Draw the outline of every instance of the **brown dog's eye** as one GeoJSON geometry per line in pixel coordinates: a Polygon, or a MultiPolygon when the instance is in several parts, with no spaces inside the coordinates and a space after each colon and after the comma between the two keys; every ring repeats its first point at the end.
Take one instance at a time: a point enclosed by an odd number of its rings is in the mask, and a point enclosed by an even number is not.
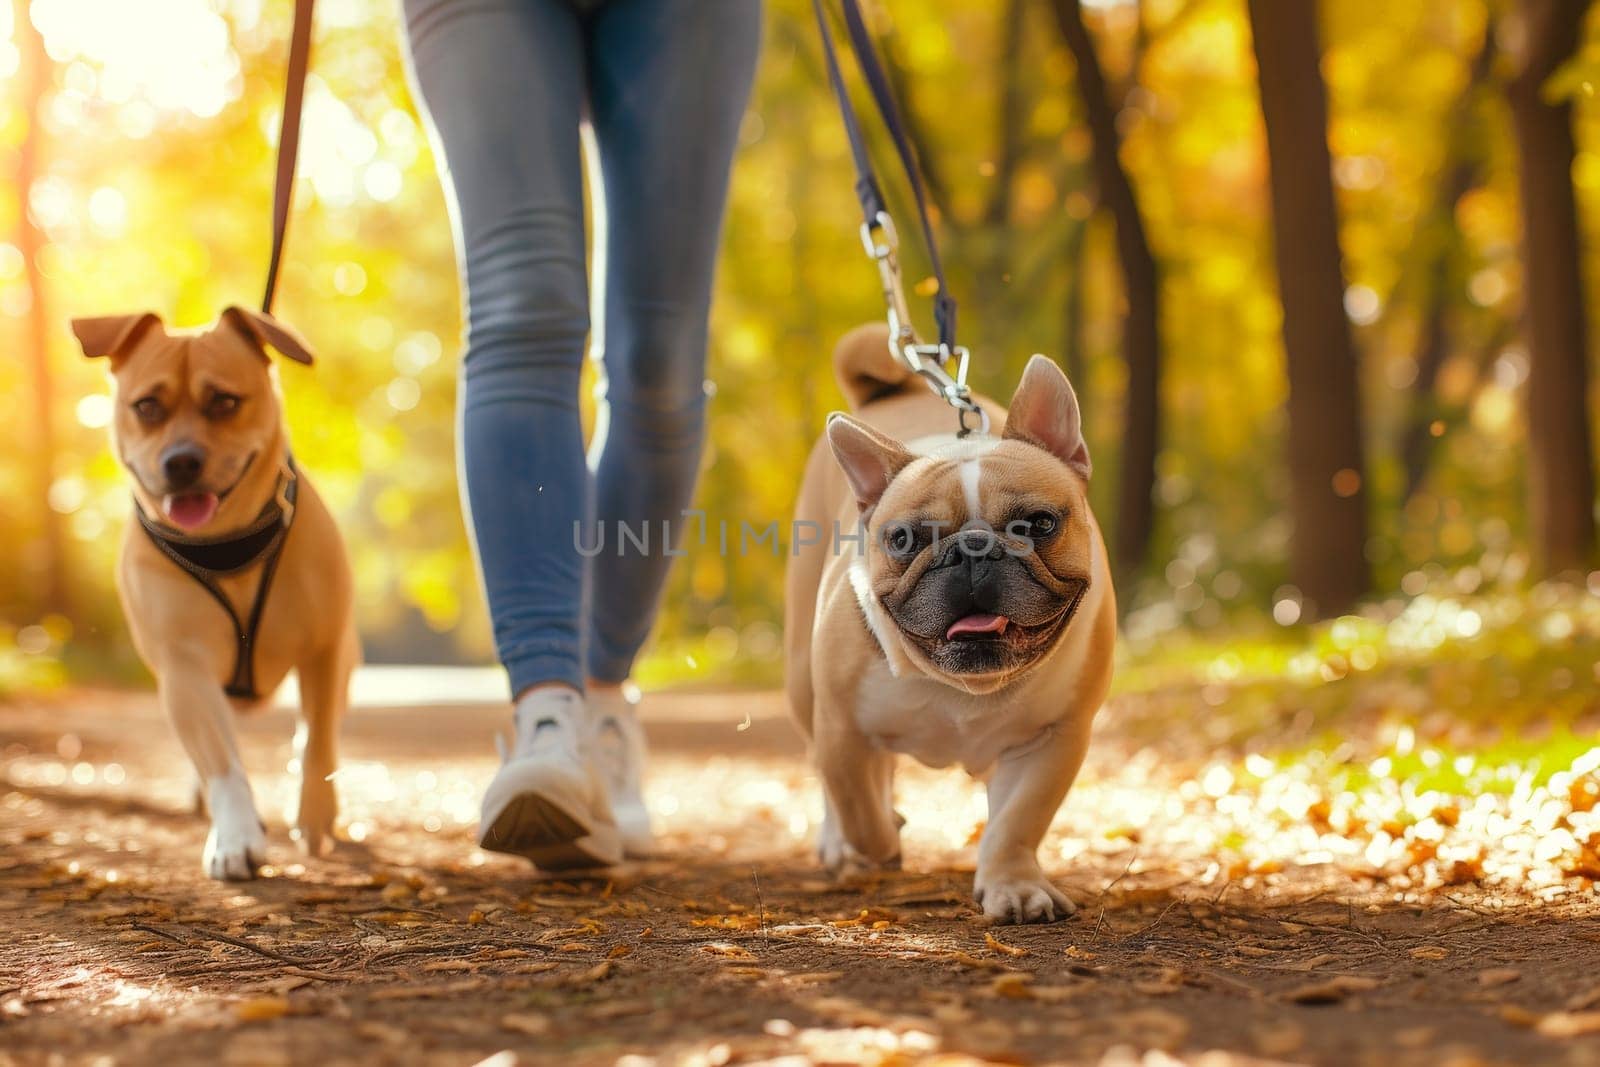
{"type": "Polygon", "coordinates": [[[241,398],[235,395],[219,392],[214,394],[206,405],[205,414],[209,419],[219,419],[226,418],[237,412],[241,403],[241,398]]]}
{"type": "Polygon", "coordinates": [[[918,545],[917,531],[909,523],[897,522],[890,525],[884,532],[883,541],[885,548],[892,557],[903,559],[915,555],[918,545]]]}
{"type": "Polygon", "coordinates": [[[1058,530],[1060,519],[1054,514],[1047,511],[1039,511],[1029,515],[1024,519],[1016,520],[1009,524],[1006,531],[1015,536],[1026,537],[1035,541],[1047,539],[1058,530]]]}
{"type": "Polygon", "coordinates": [[[165,409],[159,400],[153,396],[147,396],[134,402],[131,406],[136,416],[143,424],[152,425],[161,421],[165,415],[165,409]]]}

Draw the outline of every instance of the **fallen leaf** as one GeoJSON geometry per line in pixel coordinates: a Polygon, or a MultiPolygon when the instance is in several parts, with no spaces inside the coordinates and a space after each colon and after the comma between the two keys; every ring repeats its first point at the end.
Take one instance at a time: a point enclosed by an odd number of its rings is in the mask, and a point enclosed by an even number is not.
{"type": "Polygon", "coordinates": [[[959,950],[952,950],[942,958],[948,959],[974,969],[996,971],[1009,969],[1003,964],[996,960],[980,958],[959,950]]]}
{"type": "Polygon", "coordinates": [[[502,1029],[531,1036],[541,1036],[547,1033],[550,1027],[550,1021],[547,1015],[535,1013],[510,1013],[501,1017],[500,1024],[502,1029]]]}
{"type": "Polygon", "coordinates": [[[1580,1011],[1600,1005],[1600,986],[1596,986],[1584,992],[1575,995],[1565,1003],[1564,1007],[1569,1011],[1580,1011]]]}
{"type": "Polygon", "coordinates": [[[1540,1022],[1541,1016],[1537,1013],[1515,1004],[1507,1004],[1501,1006],[1499,1013],[1503,1021],[1515,1026],[1526,1028],[1532,1028],[1540,1022]]]}
{"type": "Polygon", "coordinates": [[[558,969],[561,964],[551,961],[539,961],[515,966],[512,970],[515,974],[534,974],[545,973],[558,969]]]}
{"type": "Polygon", "coordinates": [[[1081,983],[1074,985],[1030,985],[1029,990],[1033,999],[1048,1002],[1061,1002],[1080,996],[1090,987],[1086,984],[1081,983]]]}
{"type": "Polygon", "coordinates": [[[747,950],[739,946],[725,942],[710,942],[702,946],[702,951],[724,957],[738,959],[750,959],[754,956],[747,950]]]}
{"type": "Polygon", "coordinates": [[[1009,972],[997,976],[991,983],[990,990],[995,996],[1011,999],[1031,999],[1033,994],[1029,986],[1033,976],[1022,972],[1009,972]]]}
{"type": "Polygon", "coordinates": [[[1571,1038],[1600,1032],[1600,1011],[1572,1012],[1561,1011],[1548,1014],[1539,1019],[1534,1028],[1540,1035],[1553,1038],[1571,1038]]]}
{"type": "Polygon", "coordinates": [[[605,960],[568,980],[569,985],[578,986],[597,983],[603,980],[611,974],[614,966],[613,961],[605,960]]]}
{"type": "Polygon", "coordinates": [[[1135,991],[1147,996],[1165,996],[1175,992],[1178,986],[1158,981],[1143,980],[1132,983],[1135,991]]]}
{"type": "Polygon", "coordinates": [[[1375,979],[1363,976],[1339,975],[1326,981],[1298,987],[1284,994],[1284,999],[1294,1003],[1309,1004],[1329,1004],[1341,1001],[1352,994],[1377,988],[1380,983],[1375,979]]]}
{"type": "Polygon", "coordinates": [[[1302,971],[1310,971],[1340,959],[1336,954],[1324,953],[1291,965],[1293,970],[1302,971]]]}
{"type": "Polygon", "coordinates": [[[1480,985],[1487,987],[1497,987],[1517,981],[1522,977],[1520,970],[1512,968],[1491,968],[1479,972],[1477,977],[1480,985]]]}
{"type": "Polygon", "coordinates": [[[1441,960],[1449,956],[1449,950],[1441,946],[1420,946],[1409,951],[1412,958],[1428,960],[1441,960]]]}
{"type": "Polygon", "coordinates": [[[783,981],[787,984],[814,985],[836,981],[845,976],[843,971],[827,971],[825,972],[804,972],[783,976],[783,981]]]}
{"type": "Polygon", "coordinates": [[[985,933],[985,944],[991,950],[1013,957],[1023,957],[1030,954],[1030,950],[1024,947],[1016,946],[1004,943],[989,933],[985,933]]]}
{"type": "Polygon", "coordinates": [[[290,1002],[286,996],[277,995],[252,998],[234,1004],[234,1015],[240,1022],[254,1022],[275,1020],[288,1014],[290,1010],[290,1002]]]}

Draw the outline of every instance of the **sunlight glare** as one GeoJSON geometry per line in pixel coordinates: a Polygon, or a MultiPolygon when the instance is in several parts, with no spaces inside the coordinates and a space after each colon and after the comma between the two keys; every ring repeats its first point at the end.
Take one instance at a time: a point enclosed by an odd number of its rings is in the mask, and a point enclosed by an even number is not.
{"type": "Polygon", "coordinates": [[[229,26],[205,0],[142,0],[137,4],[120,0],[34,0],[30,17],[44,38],[49,56],[60,63],[84,58],[99,67],[94,89],[103,100],[122,105],[141,99],[164,111],[186,111],[199,118],[215,117],[240,91],[240,63],[229,42],[229,26]]]}

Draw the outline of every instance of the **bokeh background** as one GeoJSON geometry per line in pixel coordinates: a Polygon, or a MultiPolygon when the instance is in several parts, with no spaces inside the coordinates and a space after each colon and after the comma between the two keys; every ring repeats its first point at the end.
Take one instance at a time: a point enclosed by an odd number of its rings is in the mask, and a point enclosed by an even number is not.
{"type": "MultiPolygon", "coordinates": [[[[1004,397],[1032,351],[1057,357],[1079,386],[1096,463],[1095,506],[1112,539],[1131,643],[1266,632],[1427,595],[1514,592],[1561,571],[1600,595],[1593,551],[1594,394],[1583,311],[1600,295],[1600,34],[1582,4],[1549,0],[1399,4],[1362,0],[1299,5],[1229,0],[874,1],[867,6],[924,160],[978,388],[1004,397]],[[1528,236],[1545,248],[1542,328],[1528,330],[1528,236]],[[1288,256],[1274,245],[1274,203],[1287,212],[1288,256]]],[[[110,404],[104,368],[80,357],[68,317],[151,307],[176,326],[205,322],[227,303],[257,300],[263,272],[290,0],[12,0],[0,41],[0,691],[142,676],[125,640],[110,574],[130,499],[106,441],[110,404]]],[[[428,138],[409,91],[394,0],[321,0],[293,225],[277,310],[312,340],[319,366],[282,368],[295,450],[337,512],[353,552],[369,661],[490,663],[493,652],[456,498],[453,436],[460,319],[450,229],[428,138]]],[[[861,253],[846,144],[824,80],[808,1],[771,0],[758,85],[741,134],[714,314],[709,377],[715,393],[698,503],[715,519],[786,520],[806,452],[838,399],[827,364],[833,338],[882,312],[873,269],[861,253]]],[[[763,684],[779,677],[782,559],[763,553],[730,559],[694,546],[677,567],[642,681],[763,684]]],[[[908,274],[926,297],[925,260],[908,247],[908,274]]]]}

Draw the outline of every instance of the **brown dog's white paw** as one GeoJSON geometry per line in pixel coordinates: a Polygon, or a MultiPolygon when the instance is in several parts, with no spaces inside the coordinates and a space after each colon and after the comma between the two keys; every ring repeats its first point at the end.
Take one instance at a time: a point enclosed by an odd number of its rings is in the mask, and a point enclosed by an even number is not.
{"type": "Polygon", "coordinates": [[[1052,922],[1067,918],[1076,912],[1076,906],[1043,873],[1037,866],[1033,865],[1031,870],[1026,868],[998,871],[979,870],[975,882],[975,898],[987,917],[998,923],[1007,924],[1052,922]]]}
{"type": "Polygon", "coordinates": [[[252,822],[249,827],[227,826],[219,821],[213,824],[206,841],[202,857],[203,868],[209,877],[220,880],[247,880],[255,877],[258,869],[267,860],[267,844],[265,835],[259,822],[252,822]]]}
{"type": "Polygon", "coordinates": [[[264,829],[256,810],[249,784],[242,772],[236,770],[209,781],[207,789],[207,804],[212,816],[212,825],[202,853],[202,867],[209,877],[221,880],[242,880],[254,878],[258,868],[267,860],[267,843],[264,829]]]}

